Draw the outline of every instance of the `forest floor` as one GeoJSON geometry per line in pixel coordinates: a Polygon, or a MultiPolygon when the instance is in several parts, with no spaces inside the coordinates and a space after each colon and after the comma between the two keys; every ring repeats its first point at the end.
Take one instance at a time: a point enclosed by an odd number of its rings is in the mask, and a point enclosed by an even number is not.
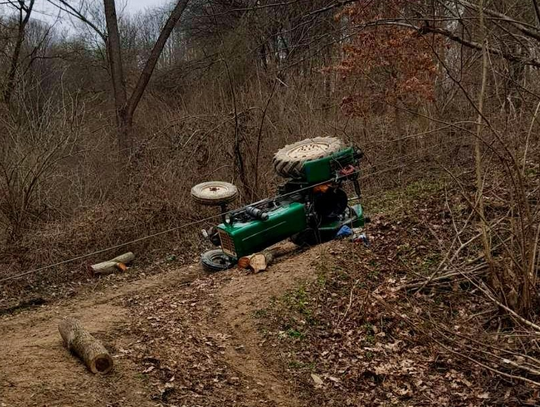
{"type": "Polygon", "coordinates": [[[441,195],[437,186],[425,185],[409,191],[407,200],[390,195],[385,203],[381,199],[373,223],[366,229],[372,238],[372,248],[348,241],[333,241],[284,258],[263,273],[252,274],[236,269],[214,274],[204,274],[198,265],[179,268],[135,280],[88,286],[72,298],[65,298],[0,317],[0,406],[206,406],[397,406],[437,405],[441,406],[538,405],[538,393],[531,388],[507,381],[458,356],[451,347],[426,335],[427,321],[444,314],[446,323],[461,334],[483,335],[474,321],[486,306],[479,297],[465,295],[458,287],[442,292],[400,295],[404,283],[421,275],[428,275],[440,259],[446,225],[450,222],[443,209],[432,201],[441,195]],[[116,365],[111,375],[93,375],[63,347],[56,325],[65,316],[77,317],[111,351],[116,365]]]}
{"type": "Polygon", "coordinates": [[[316,274],[312,259],[329,248],[320,246],[276,265],[269,272],[255,275],[233,270],[220,274],[206,275],[196,266],[183,268],[119,286],[112,286],[96,292],[89,291],[75,298],[60,300],[53,304],[3,317],[0,321],[0,339],[3,349],[0,355],[0,406],[141,406],[172,405],[198,406],[239,405],[246,406],[263,405],[288,406],[298,405],[293,387],[272,365],[260,343],[261,339],[252,313],[268,304],[269,299],[314,279],[316,274]],[[115,365],[113,373],[106,376],[93,375],[63,348],[56,324],[65,316],[77,317],[87,329],[104,342],[114,357],[115,365]]]}

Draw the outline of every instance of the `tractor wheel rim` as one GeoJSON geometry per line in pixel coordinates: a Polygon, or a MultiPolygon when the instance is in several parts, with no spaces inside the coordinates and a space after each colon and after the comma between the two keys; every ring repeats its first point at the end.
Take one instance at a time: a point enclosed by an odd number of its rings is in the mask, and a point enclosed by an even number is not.
{"type": "Polygon", "coordinates": [[[210,185],[205,187],[200,191],[204,194],[208,196],[216,196],[220,195],[229,190],[230,189],[223,186],[217,185],[210,185]]]}
{"type": "Polygon", "coordinates": [[[228,264],[228,259],[225,254],[220,253],[213,256],[212,259],[213,262],[222,266],[224,266],[228,264]]]}
{"type": "Polygon", "coordinates": [[[319,155],[327,151],[329,147],[329,144],[321,142],[313,142],[308,144],[299,146],[289,151],[287,155],[293,159],[303,159],[308,158],[319,155]]]}

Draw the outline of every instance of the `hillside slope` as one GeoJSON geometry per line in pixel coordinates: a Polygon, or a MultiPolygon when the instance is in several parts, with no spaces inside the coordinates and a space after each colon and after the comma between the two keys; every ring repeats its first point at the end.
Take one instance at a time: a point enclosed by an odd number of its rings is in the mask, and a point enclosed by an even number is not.
{"type": "Polygon", "coordinates": [[[271,273],[250,276],[235,269],[218,275],[204,275],[196,265],[96,292],[0,318],[0,340],[4,348],[0,355],[0,401],[8,406],[144,406],[167,405],[170,400],[181,400],[186,405],[215,406],[232,403],[239,405],[295,405],[292,388],[270,365],[258,344],[259,338],[252,316],[253,311],[265,305],[268,300],[314,278],[316,273],[310,259],[325,248],[313,249],[274,267],[271,273]],[[103,377],[91,375],[80,362],[64,349],[57,328],[58,320],[67,315],[79,318],[86,327],[105,343],[113,355],[116,364],[113,374],[103,377]]]}
{"type": "MultiPolygon", "coordinates": [[[[0,317],[0,340],[4,348],[0,355],[0,406],[8,406],[308,406],[419,406],[537,405],[539,398],[533,386],[511,377],[511,369],[495,374],[497,355],[518,355],[521,346],[527,346],[527,334],[504,328],[495,308],[460,275],[413,289],[415,281],[424,281],[440,265],[453,226],[437,185],[419,184],[406,191],[406,201],[401,194],[382,197],[370,207],[379,214],[367,229],[373,243],[370,248],[348,241],[333,241],[287,257],[258,275],[236,269],[208,275],[197,265],[183,267],[133,281],[119,280],[116,284],[87,286],[83,294],[0,317]],[[116,363],[113,373],[103,377],[91,375],[80,362],[64,349],[56,327],[59,320],[66,316],[76,317],[108,347],[116,363]]],[[[470,257],[477,255],[471,248],[470,257]]]]}

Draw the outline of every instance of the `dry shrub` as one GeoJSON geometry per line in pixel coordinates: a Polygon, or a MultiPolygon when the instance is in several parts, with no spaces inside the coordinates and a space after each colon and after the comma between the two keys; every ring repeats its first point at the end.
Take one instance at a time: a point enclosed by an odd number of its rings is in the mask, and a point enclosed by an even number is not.
{"type": "MultiPolygon", "coordinates": [[[[27,233],[15,243],[5,246],[1,252],[2,264],[4,272],[2,277],[8,277],[21,273],[25,273],[34,268],[59,262],[106,248],[121,245],[120,247],[28,275],[23,279],[16,279],[3,286],[3,302],[15,297],[21,298],[34,293],[40,293],[46,296],[61,294],[66,291],[61,286],[75,286],[92,278],[89,265],[114,257],[129,250],[136,253],[136,265],[142,266],[162,262],[168,258],[180,265],[191,263],[195,260],[194,254],[202,250],[202,240],[197,236],[198,228],[180,226],[194,220],[193,214],[168,206],[166,202],[153,200],[134,203],[111,202],[91,208],[60,222],[46,222],[35,224],[33,233],[27,233]],[[176,228],[178,229],[149,240],[139,241],[123,246],[126,242],[137,240],[141,237],[176,228]]],[[[143,267],[137,267],[136,272],[149,272],[143,267]]]]}
{"type": "MultiPolygon", "coordinates": [[[[241,82],[241,75],[227,76],[226,66],[221,62],[205,75],[183,80],[190,90],[180,100],[156,89],[149,93],[138,111],[134,130],[136,145],[133,160],[115,153],[115,134],[110,114],[102,100],[87,96],[75,106],[67,95],[63,98],[56,96],[55,115],[49,127],[40,128],[41,133],[69,136],[71,141],[69,154],[50,168],[45,182],[40,183],[41,202],[46,202],[46,210],[39,212],[21,227],[18,237],[2,247],[6,275],[12,275],[129,241],[215,214],[213,210],[193,206],[188,193],[194,184],[212,179],[229,181],[238,185],[241,193],[239,204],[274,195],[277,184],[283,182],[272,170],[271,161],[274,153],[284,145],[307,137],[335,136],[360,146],[366,152],[364,179],[368,193],[374,194],[389,186],[404,185],[440,161],[452,164],[453,139],[446,140],[445,148],[440,147],[441,132],[434,132],[432,123],[411,114],[404,127],[406,153],[401,156],[394,155],[395,135],[390,120],[384,115],[362,118],[343,116],[339,103],[328,106],[327,73],[304,71],[288,79],[279,79],[261,70],[256,64],[243,71],[251,73],[241,82]]],[[[187,231],[182,230],[126,248],[136,250],[139,259],[151,261],[153,255],[175,252],[191,262],[200,250],[200,241],[193,231],[211,223],[207,222],[187,231]]],[[[46,282],[86,278],[80,261],[49,272],[41,272],[16,284],[18,290],[42,287],[46,282]]],[[[347,89],[336,88],[333,97],[337,101],[347,89]]],[[[97,256],[87,261],[100,261],[105,257],[97,256]]],[[[36,138],[35,145],[42,143],[36,138]]]]}
{"type": "Polygon", "coordinates": [[[80,106],[77,100],[66,101],[69,105],[60,105],[50,99],[36,112],[32,105],[25,105],[18,115],[8,112],[0,117],[1,150],[0,163],[1,172],[0,181],[0,210],[8,240],[16,240],[32,220],[39,219],[42,214],[55,207],[61,200],[60,191],[56,189],[57,180],[55,176],[60,163],[76,156],[77,141],[81,135],[84,118],[84,106],[80,106]],[[24,120],[30,116],[32,120],[24,120]]]}

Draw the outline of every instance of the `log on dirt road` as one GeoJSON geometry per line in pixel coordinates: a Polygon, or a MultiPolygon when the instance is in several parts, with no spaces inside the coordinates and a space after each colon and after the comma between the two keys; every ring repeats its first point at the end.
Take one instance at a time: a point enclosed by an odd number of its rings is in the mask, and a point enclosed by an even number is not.
{"type": "Polygon", "coordinates": [[[79,356],[84,362],[90,371],[95,374],[97,373],[106,374],[113,368],[113,360],[101,342],[96,339],[86,330],[82,326],[78,321],[72,318],[65,318],[58,324],[58,329],[63,339],[65,346],[71,351],[79,356]]]}
{"type": "Polygon", "coordinates": [[[93,275],[105,275],[114,273],[118,271],[126,271],[126,265],[131,263],[135,258],[134,254],[131,252],[127,252],[108,261],[103,262],[92,265],[90,267],[93,275]]]}
{"type": "Polygon", "coordinates": [[[278,258],[299,249],[298,246],[292,243],[285,243],[265,249],[264,251],[240,258],[237,263],[239,267],[252,270],[256,273],[263,271],[278,258]]]}

